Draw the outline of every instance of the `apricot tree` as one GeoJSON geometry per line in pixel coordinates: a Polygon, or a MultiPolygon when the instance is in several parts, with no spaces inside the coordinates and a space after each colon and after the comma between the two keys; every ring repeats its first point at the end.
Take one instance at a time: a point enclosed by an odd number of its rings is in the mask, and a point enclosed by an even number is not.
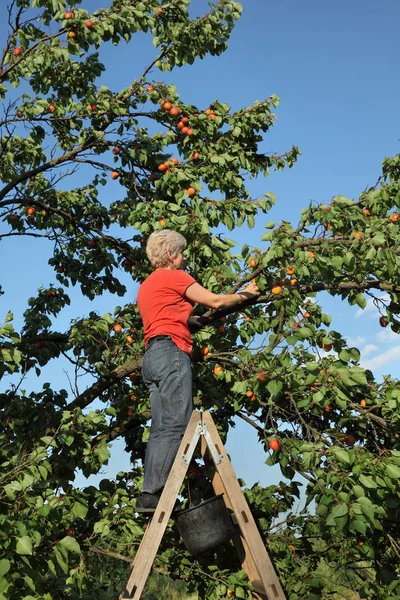
{"type": "MultiPolygon", "coordinates": [[[[223,52],[242,7],[234,0],[219,0],[202,17],[191,17],[189,0],[157,1],[119,0],[90,14],[75,0],[13,0],[8,12],[9,34],[1,59],[0,92],[3,102],[1,122],[0,204],[1,238],[23,237],[45,240],[54,277],[31,298],[17,328],[11,309],[0,329],[0,374],[4,383],[0,396],[0,455],[2,468],[0,494],[0,599],[114,598],[125,577],[123,558],[132,558],[143,533],[144,521],[135,511],[150,417],[148,395],[140,376],[143,343],[140,319],[134,302],[128,301],[103,315],[97,313],[95,301],[105,290],[123,298],[126,290],[120,270],[139,284],[151,270],[144,251],[148,234],[164,227],[180,230],[188,240],[188,267],[200,283],[217,293],[236,289],[255,277],[263,293],[258,297],[230,310],[199,313],[203,326],[194,336],[197,349],[194,360],[197,406],[212,411],[223,436],[228,435],[233,418],[240,418],[256,429],[268,464],[279,464],[284,479],[269,487],[254,486],[245,492],[289,599],[350,598],[395,599],[399,593],[399,486],[400,472],[399,423],[400,392],[397,380],[387,377],[381,382],[360,366],[360,352],[330,327],[331,317],[322,311],[317,295],[323,291],[364,308],[367,298],[374,298],[381,324],[399,330],[399,155],[385,161],[377,183],[354,200],[337,195],[329,206],[312,204],[301,212],[298,224],[269,222],[258,247],[246,245],[239,250],[234,240],[215,232],[250,227],[276,202],[272,193],[251,199],[245,179],[293,166],[300,151],[294,146],[283,155],[261,153],[260,142],[273,124],[279,100],[275,95],[237,111],[219,100],[205,107],[185,103],[174,86],[165,84],[153,75],[223,52]],[[147,32],[157,50],[154,60],[122,90],[111,90],[97,51],[102,44],[128,42],[136,32],[147,32]],[[109,459],[109,443],[122,436],[135,464],[131,471],[80,490],[74,483],[76,471],[97,474],[109,459]],[[51,378],[54,361],[66,361],[90,383],[83,391],[67,391],[51,378]],[[72,285],[93,302],[93,311],[85,317],[76,303],[76,318],[68,329],[59,331],[56,320],[70,300],[72,285]],[[290,512],[300,493],[299,475],[305,482],[305,507],[300,513],[290,512]],[[39,391],[23,391],[34,375],[50,379],[39,391]],[[101,187],[114,179],[118,197],[109,202],[101,187]]],[[[186,553],[172,524],[160,549],[157,568],[182,581],[202,598],[249,597],[251,587],[230,546],[197,561],[186,553]]]]}

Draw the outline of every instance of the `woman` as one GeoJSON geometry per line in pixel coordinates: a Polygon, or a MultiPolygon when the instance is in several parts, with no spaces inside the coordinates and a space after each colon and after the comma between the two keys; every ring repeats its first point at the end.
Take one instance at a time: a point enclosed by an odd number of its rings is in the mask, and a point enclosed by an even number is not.
{"type": "Polygon", "coordinates": [[[143,488],[136,505],[138,512],[154,512],[193,410],[191,361],[192,343],[188,322],[193,311],[193,304],[198,303],[214,309],[227,308],[259,294],[259,289],[255,283],[251,283],[238,293],[219,295],[209,291],[197,283],[195,279],[183,270],[184,260],[183,252],[186,247],[186,240],[180,233],[166,229],[152,233],[149,237],[146,249],[147,256],[155,270],[140,286],[137,300],[144,327],[145,354],[142,366],[142,376],[150,392],[152,423],[145,459],[143,488]]]}

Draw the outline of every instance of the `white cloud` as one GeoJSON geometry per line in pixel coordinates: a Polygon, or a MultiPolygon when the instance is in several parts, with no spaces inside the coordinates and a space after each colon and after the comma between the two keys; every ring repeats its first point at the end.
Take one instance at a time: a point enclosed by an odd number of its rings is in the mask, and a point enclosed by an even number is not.
{"type": "MultiPolygon", "coordinates": [[[[362,360],[361,362],[363,368],[373,370],[380,369],[384,366],[394,361],[400,361],[400,344],[392,347],[378,355],[367,360],[362,360]]],[[[393,373],[391,374],[395,376],[397,374],[393,373]]]]}
{"type": "Polygon", "coordinates": [[[361,336],[358,336],[355,338],[348,337],[347,339],[347,343],[349,347],[356,347],[358,348],[367,342],[366,338],[361,336]]]}
{"type": "Polygon", "coordinates": [[[365,358],[369,356],[379,349],[379,347],[373,344],[366,344],[361,350],[361,355],[364,359],[365,358]]]}
{"type": "Polygon", "coordinates": [[[394,342],[395,340],[399,340],[399,335],[394,332],[389,328],[387,328],[377,333],[376,337],[376,341],[380,343],[394,342]]]}

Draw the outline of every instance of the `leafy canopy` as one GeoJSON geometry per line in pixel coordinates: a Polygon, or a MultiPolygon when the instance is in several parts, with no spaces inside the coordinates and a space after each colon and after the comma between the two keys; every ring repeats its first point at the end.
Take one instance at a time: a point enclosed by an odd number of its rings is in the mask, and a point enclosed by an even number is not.
{"type": "MultiPolygon", "coordinates": [[[[0,70],[1,120],[0,203],[1,243],[15,236],[30,238],[34,254],[38,240],[45,240],[53,279],[30,298],[18,329],[10,310],[0,326],[0,375],[4,382],[0,396],[0,540],[0,599],[113,599],[128,575],[126,559],[133,557],[146,523],[135,512],[150,417],[148,394],[139,376],[144,342],[136,304],[127,303],[102,316],[95,311],[95,300],[105,291],[124,297],[127,280],[139,283],[151,272],[144,250],[149,233],[167,227],[181,231],[188,240],[188,267],[200,283],[218,293],[235,290],[255,277],[262,292],[257,299],[220,312],[195,310],[205,327],[194,335],[197,350],[194,357],[196,405],[211,410],[224,438],[237,417],[256,429],[268,465],[279,464],[284,480],[265,488],[255,485],[245,492],[288,598],[398,598],[400,448],[399,443],[400,388],[390,376],[381,381],[359,366],[360,352],[347,344],[345,336],[330,328],[331,319],[318,304],[322,290],[364,308],[369,297],[374,299],[381,324],[399,332],[399,155],[385,161],[378,183],[353,200],[337,195],[329,206],[311,204],[302,210],[298,224],[268,222],[258,248],[249,244],[239,249],[226,232],[253,225],[276,201],[272,193],[251,199],[245,181],[295,164],[300,151],[294,146],[282,155],[261,152],[260,143],[273,125],[279,100],[275,95],[238,110],[216,100],[207,108],[184,103],[175,86],[163,83],[163,73],[225,50],[234,24],[241,14],[239,2],[220,0],[204,16],[192,18],[189,0],[167,2],[119,0],[89,15],[79,1],[47,0],[17,0],[1,13],[11,23],[0,70]],[[152,37],[157,56],[124,90],[111,90],[98,50],[107,43],[129,42],[140,31],[152,37]],[[109,442],[122,436],[133,461],[132,471],[81,490],[74,484],[75,472],[98,473],[110,458],[109,442]],[[84,391],[61,389],[51,376],[54,365],[67,363],[89,383],[84,391]],[[66,330],[58,330],[59,315],[71,302],[73,286],[94,303],[87,317],[74,300],[75,319],[66,330]],[[302,484],[305,509],[294,512],[302,484]],[[114,181],[111,202],[102,188],[114,181]],[[35,378],[49,379],[38,392],[35,378]]],[[[189,557],[171,524],[160,549],[155,568],[180,580],[201,598],[249,597],[251,586],[230,545],[199,561],[189,557]]]]}

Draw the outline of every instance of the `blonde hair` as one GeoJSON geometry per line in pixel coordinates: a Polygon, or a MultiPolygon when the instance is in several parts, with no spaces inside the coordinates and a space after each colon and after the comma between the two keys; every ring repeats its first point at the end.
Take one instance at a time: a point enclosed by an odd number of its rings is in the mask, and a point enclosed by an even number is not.
{"type": "Polygon", "coordinates": [[[153,232],[148,239],[146,249],[146,253],[151,263],[154,268],[167,266],[169,264],[168,255],[169,251],[174,259],[179,252],[183,252],[187,244],[186,239],[179,233],[175,231],[167,229],[153,232]]]}

